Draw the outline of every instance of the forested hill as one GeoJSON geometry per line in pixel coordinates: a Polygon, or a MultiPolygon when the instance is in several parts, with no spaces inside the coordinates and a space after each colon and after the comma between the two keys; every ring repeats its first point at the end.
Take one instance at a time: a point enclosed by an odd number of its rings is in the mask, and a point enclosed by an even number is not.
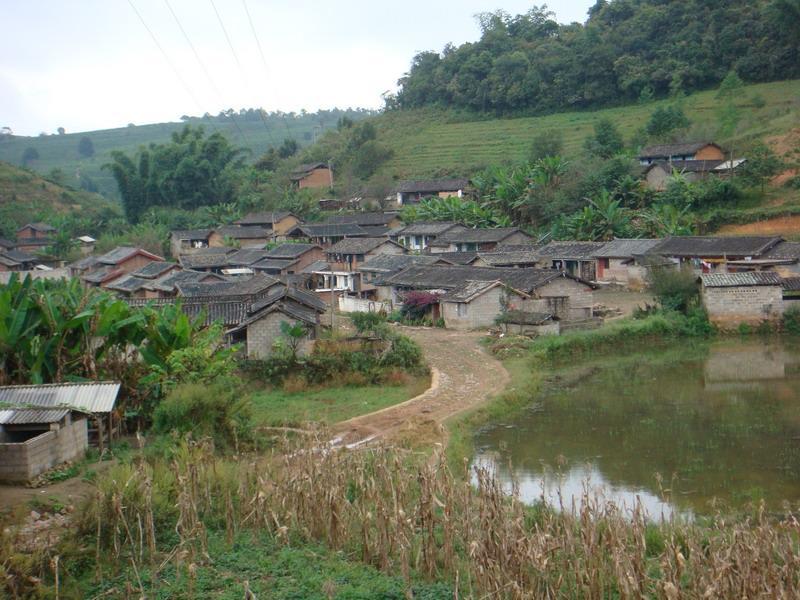
{"type": "Polygon", "coordinates": [[[733,69],[745,82],[763,82],[800,77],[800,0],[597,0],[585,24],[559,25],[544,7],[513,17],[502,11],[478,15],[483,35],[477,42],[446,47],[442,53],[424,52],[414,57],[409,73],[399,80],[399,92],[387,101],[389,107],[409,108],[436,106],[502,114],[556,112],[614,105],[714,87],[733,69]]]}

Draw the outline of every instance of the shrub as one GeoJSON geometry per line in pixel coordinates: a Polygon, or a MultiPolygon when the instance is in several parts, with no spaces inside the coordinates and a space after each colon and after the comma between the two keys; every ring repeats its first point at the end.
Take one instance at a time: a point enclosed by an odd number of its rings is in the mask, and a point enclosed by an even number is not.
{"type": "Polygon", "coordinates": [[[657,266],[650,269],[649,289],[664,310],[675,310],[686,314],[690,307],[696,304],[699,297],[699,290],[695,275],[690,268],[675,269],[671,267],[657,266]]]}
{"type": "Polygon", "coordinates": [[[381,365],[385,367],[398,367],[410,371],[419,371],[423,366],[423,358],[421,348],[412,340],[406,336],[398,335],[392,340],[390,350],[382,358],[381,365]]]}
{"type": "Polygon", "coordinates": [[[192,383],[179,385],[173,389],[155,411],[153,430],[157,433],[164,434],[175,432],[183,434],[190,433],[197,439],[208,437],[214,440],[216,446],[222,448],[238,448],[240,443],[251,440],[252,422],[248,404],[230,386],[214,385],[210,386],[192,383]]]}
{"type": "Polygon", "coordinates": [[[388,330],[386,326],[387,316],[381,312],[355,312],[350,315],[351,320],[358,333],[364,335],[371,334],[375,337],[386,338],[388,334],[388,330]]]}
{"type": "Polygon", "coordinates": [[[786,332],[792,334],[800,334],[800,305],[794,304],[786,309],[783,315],[783,327],[786,332]]]}

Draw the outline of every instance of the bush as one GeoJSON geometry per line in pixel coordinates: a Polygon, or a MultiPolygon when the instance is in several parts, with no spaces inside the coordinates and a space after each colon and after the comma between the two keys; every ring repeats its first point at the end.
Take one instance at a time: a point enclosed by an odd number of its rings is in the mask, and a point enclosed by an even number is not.
{"type": "Polygon", "coordinates": [[[387,317],[384,313],[378,312],[356,312],[350,314],[350,318],[358,333],[364,335],[370,334],[375,337],[386,338],[388,334],[388,328],[386,327],[387,317]]]}
{"type": "Polygon", "coordinates": [[[687,313],[690,307],[695,306],[699,298],[699,289],[696,280],[696,276],[690,268],[682,268],[678,269],[667,266],[657,266],[650,270],[649,290],[655,297],[662,308],[666,310],[672,310],[687,313]]]}
{"type": "Polygon", "coordinates": [[[800,334],[800,305],[794,304],[786,309],[783,315],[783,328],[787,333],[794,334],[800,334]]]}
{"type": "Polygon", "coordinates": [[[252,422],[249,406],[239,394],[228,386],[216,385],[209,386],[195,383],[179,385],[173,389],[155,411],[153,429],[156,433],[165,434],[176,432],[183,434],[191,433],[196,440],[205,437],[212,438],[218,448],[238,448],[242,442],[252,441],[252,422]]]}
{"type": "Polygon", "coordinates": [[[423,358],[421,349],[418,344],[406,336],[398,335],[392,340],[390,350],[383,357],[380,364],[385,367],[395,367],[414,372],[423,369],[423,358]]]}

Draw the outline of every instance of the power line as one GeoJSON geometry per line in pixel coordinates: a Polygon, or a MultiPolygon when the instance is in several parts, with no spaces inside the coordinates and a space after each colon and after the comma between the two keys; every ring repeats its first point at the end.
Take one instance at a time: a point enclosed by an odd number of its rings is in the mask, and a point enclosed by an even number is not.
{"type": "MultiPolygon", "coordinates": [[[[186,92],[195,103],[201,112],[203,112],[203,108],[201,104],[170,58],[132,1],[128,0],[128,3],[131,7],[157,47],[165,60],[186,92]]],[[[215,131],[217,130],[212,121],[210,124],[215,131]]]]}
{"type": "MultiPolygon", "coordinates": [[[[199,54],[184,28],[177,15],[171,6],[168,0],[164,0],[169,11],[172,15],[185,40],[192,51],[196,60],[220,102],[223,103],[223,97],[219,89],[215,83],[199,54]]],[[[231,119],[242,140],[249,145],[249,141],[231,113],[231,119]]]]}
{"type": "MultiPolygon", "coordinates": [[[[236,52],[220,14],[213,0],[209,0],[211,4],[229,47],[245,83],[252,93],[247,76],[240,60],[236,52]]],[[[273,146],[277,146],[268,125],[260,108],[259,107],[258,113],[270,140],[273,146]]]]}
{"type": "MultiPolygon", "coordinates": [[[[248,8],[246,0],[241,0],[254,38],[256,43],[261,60],[265,70],[265,74],[269,77],[269,68],[255,27],[248,8]]],[[[287,131],[291,137],[294,137],[285,114],[281,113],[282,118],[287,131]]]]}

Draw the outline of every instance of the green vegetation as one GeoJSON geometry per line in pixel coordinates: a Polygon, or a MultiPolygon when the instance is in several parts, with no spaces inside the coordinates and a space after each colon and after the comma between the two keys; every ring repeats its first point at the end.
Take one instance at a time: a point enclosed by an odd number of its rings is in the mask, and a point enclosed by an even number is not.
{"type": "Polygon", "coordinates": [[[563,111],[578,108],[591,108],[655,97],[675,96],[717,85],[734,68],[746,81],[759,82],[800,76],[797,34],[783,22],[797,17],[796,3],[779,0],[736,0],[711,6],[701,0],[667,3],[655,1],[599,0],[590,10],[586,24],[559,25],[545,7],[534,7],[526,13],[512,16],[502,10],[478,15],[482,38],[456,47],[449,43],[441,54],[428,51],[414,56],[409,73],[399,80],[400,91],[387,99],[387,107],[404,109],[434,106],[497,114],[563,111]]]}
{"type": "Polygon", "coordinates": [[[218,132],[226,136],[235,146],[247,148],[254,159],[279,146],[285,136],[306,147],[325,131],[334,127],[343,116],[354,122],[375,113],[364,109],[323,110],[313,113],[264,113],[251,109],[236,111],[229,109],[215,116],[196,117],[184,116],[177,122],[138,125],[130,124],[125,127],[81,133],[29,137],[0,134],[0,161],[21,165],[23,154],[29,146],[39,155],[28,165],[41,173],[48,173],[56,168],[68,173],[80,173],[79,188],[98,191],[108,198],[119,199],[117,187],[111,173],[101,167],[111,160],[111,151],[119,151],[132,156],[141,147],[168,142],[172,134],[180,131],[185,125],[202,126],[210,133],[218,132]],[[79,151],[79,144],[82,137],[90,137],[95,153],[90,157],[83,157],[79,151]]]}

